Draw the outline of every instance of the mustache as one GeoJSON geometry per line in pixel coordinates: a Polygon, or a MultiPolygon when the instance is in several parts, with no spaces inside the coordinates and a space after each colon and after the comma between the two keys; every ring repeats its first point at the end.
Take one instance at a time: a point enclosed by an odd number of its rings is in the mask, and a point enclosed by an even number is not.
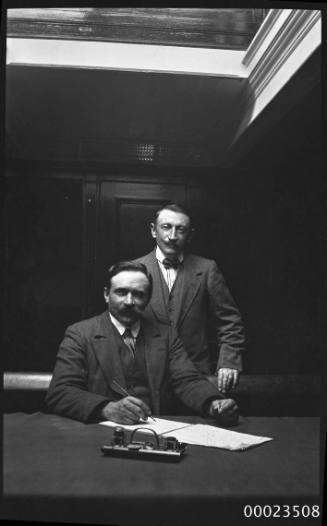
{"type": "Polygon", "coordinates": [[[120,312],[122,314],[128,314],[135,313],[137,309],[134,305],[133,306],[123,307],[121,307],[120,312]]]}

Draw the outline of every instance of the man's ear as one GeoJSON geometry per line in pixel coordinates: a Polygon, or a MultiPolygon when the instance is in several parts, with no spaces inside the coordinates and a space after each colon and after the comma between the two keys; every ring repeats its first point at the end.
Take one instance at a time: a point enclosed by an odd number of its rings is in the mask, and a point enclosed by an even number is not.
{"type": "Polygon", "coordinates": [[[194,234],[195,230],[194,228],[191,228],[187,238],[187,243],[190,243],[194,234]]]}
{"type": "Polygon", "coordinates": [[[107,287],[104,287],[104,299],[106,303],[109,303],[109,292],[107,287]]]}
{"type": "Polygon", "coordinates": [[[155,239],[156,239],[156,227],[155,223],[151,222],[153,223],[150,223],[150,228],[152,237],[155,239]]]}

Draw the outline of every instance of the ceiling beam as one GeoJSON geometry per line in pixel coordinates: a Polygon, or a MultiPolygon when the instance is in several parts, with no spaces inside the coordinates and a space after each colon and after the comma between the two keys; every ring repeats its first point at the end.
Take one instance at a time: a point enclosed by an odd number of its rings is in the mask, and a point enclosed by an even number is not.
{"type": "Polygon", "coordinates": [[[164,46],[86,41],[75,41],[48,39],[7,38],[7,65],[22,65],[77,68],[159,72],[166,73],[236,77],[244,78],[246,69],[242,62],[245,52],[241,51],[168,46],[164,46]]]}

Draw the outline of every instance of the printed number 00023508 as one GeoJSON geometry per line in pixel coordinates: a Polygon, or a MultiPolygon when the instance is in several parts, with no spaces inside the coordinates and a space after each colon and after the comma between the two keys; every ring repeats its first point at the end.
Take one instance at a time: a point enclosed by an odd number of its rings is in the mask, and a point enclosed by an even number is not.
{"type": "Polygon", "coordinates": [[[306,505],[308,504],[300,505],[295,504],[291,505],[286,504],[280,505],[276,504],[272,505],[267,504],[265,505],[260,505],[258,504],[254,505],[246,504],[243,509],[243,517],[248,518],[307,518],[311,517],[316,518],[320,517],[320,509],[319,505],[306,505]]]}

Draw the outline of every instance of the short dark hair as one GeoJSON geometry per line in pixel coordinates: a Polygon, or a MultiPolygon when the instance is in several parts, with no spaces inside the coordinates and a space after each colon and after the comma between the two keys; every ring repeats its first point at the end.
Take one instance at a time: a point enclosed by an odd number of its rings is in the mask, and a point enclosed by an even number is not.
{"type": "Polygon", "coordinates": [[[169,204],[169,203],[157,210],[155,214],[155,218],[154,222],[157,222],[160,213],[164,210],[169,210],[174,212],[181,213],[185,215],[189,218],[190,224],[191,225],[192,220],[189,211],[184,207],[178,204],[174,203],[169,204]]]}
{"type": "Polygon", "coordinates": [[[142,263],[130,261],[122,261],[118,262],[110,267],[107,272],[105,284],[105,288],[109,291],[111,287],[111,281],[114,276],[124,271],[128,271],[139,272],[143,273],[147,277],[149,284],[149,299],[151,298],[153,286],[153,282],[152,275],[148,271],[146,266],[142,263]]]}

